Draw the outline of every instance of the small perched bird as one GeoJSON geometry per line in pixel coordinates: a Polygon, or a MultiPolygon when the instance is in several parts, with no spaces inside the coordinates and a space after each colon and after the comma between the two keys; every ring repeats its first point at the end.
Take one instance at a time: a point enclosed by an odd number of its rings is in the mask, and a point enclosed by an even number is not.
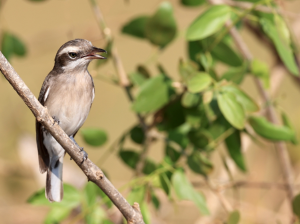
{"type": "MultiPolygon", "coordinates": [[[[52,70],[44,80],[38,99],[41,104],[47,108],[49,113],[60,126],[78,147],[79,147],[74,138],[76,134],[86,119],[90,110],[95,94],[94,85],[93,80],[87,69],[90,62],[94,59],[104,59],[106,58],[96,53],[105,52],[107,51],[93,46],[90,41],[82,39],[76,39],[67,42],[60,47],[56,55],[54,68],[52,70]]],[[[65,150],[40,123],[36,120],[36,138],[38,151],[39,165],[41,173],[47,172],[46,187],[45,193],[47,199],[51,202],[55,201],[58,202],[62,200],[63,196],[62,173],[65,150]]],[[[81,148],[85,159],[87,158],[86,152],[81,148]]]]}

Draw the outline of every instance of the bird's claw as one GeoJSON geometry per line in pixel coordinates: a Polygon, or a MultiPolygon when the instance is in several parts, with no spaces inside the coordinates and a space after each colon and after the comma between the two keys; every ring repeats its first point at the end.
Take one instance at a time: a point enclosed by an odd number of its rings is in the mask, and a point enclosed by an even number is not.
{"type": "Polygon", "coordinates": [[[60,122],[59,119],[54,116],[52,117],[54,121],[53,124],[53,126],[56,122],[59,126],[60,122]]]}
{"type": "Polygon", "coordinates": [[[84,153],[83,154],[83,159],[82,164],[86,159],[87,161],[88,155],[88,153],[84,151],[84,148],[82,147],[80,147],[80,152],[84,153]]]}

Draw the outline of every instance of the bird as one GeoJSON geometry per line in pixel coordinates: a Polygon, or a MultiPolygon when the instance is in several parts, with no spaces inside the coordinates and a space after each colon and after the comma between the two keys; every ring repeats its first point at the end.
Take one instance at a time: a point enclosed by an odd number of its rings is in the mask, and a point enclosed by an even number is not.
{"type": "MultiPolygon", "coordinates": [[[[54,67],[46,77],[41,88],[38,99],[41,104],[46,107],[49,113],[57,124],[61,127],[74,143],[79,147],[82,152],[84,157],[83,162],[87,159],[87,153],[81,148],[77,144],[74,138],[78,131],[84,123],[88,115],[95,96],[95,91],[93,79],[87,70],[88,66],[93,59],[107,59],[99,53],[107,52],[100,48],[94,47],[90,41],[83,39],[75,39],[67,42],[60,47],[55,57],[54,67]]],[[[39,167],[41,173],[47,172],[46,179],[45,196],[51,202],[60,202],[63,198],[63,184],[62,179],[63,161],[65,153],[64,149],[42,125],[36,119],[36,138],[38,153],[39,167]]]]}

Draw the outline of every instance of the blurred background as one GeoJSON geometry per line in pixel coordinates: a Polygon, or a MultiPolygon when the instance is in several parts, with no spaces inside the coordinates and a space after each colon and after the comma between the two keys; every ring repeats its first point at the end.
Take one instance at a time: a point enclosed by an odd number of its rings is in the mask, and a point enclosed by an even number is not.
{"type": "MultiPolygon", "coordinates": [[[[27,54],[23,57],[11,56],[10,61],[15,69],[34,94],[38,96],[43,80],[53,67],[55,54],[61,45],[71,39],[80,38],[89,40],[97,47],[106,48],[106,42],[98,24],[90,2],[78,0],[50,0],[40,1],[18,0],[1,0],[0,13],[1,33],[9,32],[20,38],[26,47],[27,54]]],[[[43,223],[49,210],[48,206],[34,206],[26,202],[30,196],[45,186],[45,176],[39,173],[35,134],[35,118],[7,81],[2,77],[0,83],[0,224],[27,224],[43,223]]],[[[178,66],[179,60],[188,58],[185,37],[186,28],[203,11],[206,7],[183,7],[179,0],[170,0],[178,29],[176,38],[162,51],[147,41],[129,36],[121,33],[122,26],[134,17],[142,15],[152,15],[156,10],[162,1],[156,0],[113,0],[107,1],[97,0],[97,4],[101,10],[106,24],[110,29],[116,47],[127,73],[135,71],[137,65],[145,64],[151,73],[158,74],[156,67],[158,61],[162,64],[169,75],[176,81],[180,80],[178,66]]],[[[77,142],[85,148],[91,160],[107,173],[113,183],[118,189],[134,178],[134,171],[124,164],[115,150],[109,153],[109,147],[127,130],[137,123],[137,118],[131,109],[131,105],[123,88],[107,81],[117,74],[111,60],[103,66],[97,67],[95,62],[90,63],[89,70],[94,79],[96,95],[92,108],[83,128],[100,128],[106,131],[109,140],[102,146],[95,148],[85,143],[80,133],[76,137],[77,142]]],[[[242,223],[289,223],[290,208],[285,192],[276,185],[268,188],[243,187],[239,189],[239,200],[234,195],[232,188],[222,193],[234,208],[237,203],[242,215],[242,223]]],[[[246,29],[242,29],[241,34],[255,57],[266,62],[270,67],[272,77],[271,86],[268,91],[277,104],[288,114],[296,130],[300,134],[300,106],[299,100],[300,87],[282,66],[277,64],[272,51],[261,41],[246,29]]],[[[226,214],[216,196],[209,188],[201,184],[203,179],[190,171],[186,171],[190,181],[204,193],[211,216],[203,216],[191,201],[170,201],[161,189],[156,191],[162,205],[159,210],[149,207],[152,223],[196,223],[223,223],[223,218],[226,214]]],[[[253,143],[248,136],[242,136],[243,150],[248,168],[248,173],[243,173],[235,168],[233,162],[228,160],[229,165],[236,180],[250,180],[256,182],[282,183],[282,170],[273,144],[263,140],[258,144],[253,143]]],[[[297,42],[300,38],[300,0],[279,0],[275,1],[285,10],[293,13],[288,20],[297,42]]],[[[64,169],[64,182],[72,185],[79,189],[83,188],[88,180],[66,154],[64,169]]],[[[293,164],[296,194],[300,189],[299,145],[288,144],[289,154],[293,164]]],[[[222,162],[218,155],[212,155],[215,166],[210,179],[227,180],[227,174],[221,166],[222,162]]],[[[156,142],[150,146],[148,157],[159,163],[164,156],[161,142],[156,142]]],[[[241,85],[242,89],[259,102],[259,95],[251,77],[246,77],[241,85]]],[[[111,215],[121,218],[116,209],[112,209],[111,215]]],[[[72,216],[61,223],[71,223],[72,216]]],[[[224,66],[218,65],[218,71],[224,71],[224,66]]],[[[134,143],[128,143],[128,147],[135,147],[134,143]]],[[[73,223],[84,223],[81,219],[73,223]]],[[[126,195],[127,191],[121,192],[126,195]]]]}

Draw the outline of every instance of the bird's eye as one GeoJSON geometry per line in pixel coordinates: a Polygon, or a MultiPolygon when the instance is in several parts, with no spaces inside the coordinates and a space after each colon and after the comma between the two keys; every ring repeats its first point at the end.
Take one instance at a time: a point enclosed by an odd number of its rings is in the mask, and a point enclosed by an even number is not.
{"type": "Polygon", "coordinates": [[[69,57],[73,59],[77,57],[77,54],[73,52],[69,52],[69,57]]]}

